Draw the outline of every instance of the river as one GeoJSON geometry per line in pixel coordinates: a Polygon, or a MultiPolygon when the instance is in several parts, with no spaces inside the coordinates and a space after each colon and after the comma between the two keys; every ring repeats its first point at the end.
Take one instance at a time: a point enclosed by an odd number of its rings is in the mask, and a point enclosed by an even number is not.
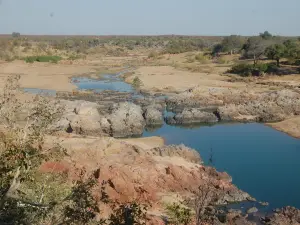
{"type": "MultiPolygon", "coordinates": [[[[265,201],[270,203],[269,208],[275,208],[289,205],[300,208],[300,181],[299,177],[300,173],[300,140],[261,124],[256,123],[246,124],[217,124],[212,126],[204,125],[193,127],[181,127],[164,124],[161,128],[150,131],[145,130],[142,137],[155,136],[162,136],[165,140],[166,144],[184,144],[197,150],[206,164],[210,163],[220,171],[226,171],[232,176],[234,184],[244,191],[248,193],[259,201],[265,201]]],[[[77,85],[79,89],[92,89],[96,91],[107,90],[115,90],[125,92],[134,92],[134,89],[117,75],[105,75],[102,80],[94,80],[86,78],[74,78],[73,83],[77,85]]]]}

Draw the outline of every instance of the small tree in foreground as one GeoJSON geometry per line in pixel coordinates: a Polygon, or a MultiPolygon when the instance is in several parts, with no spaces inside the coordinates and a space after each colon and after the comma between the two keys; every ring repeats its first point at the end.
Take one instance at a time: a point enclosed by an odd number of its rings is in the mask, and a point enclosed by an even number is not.
{"type": "MultiPolygon", "coordinates": [[[[205,223],[205,222],[209,222],[211,215],[209,215],[208,207],[211,206],[215,206],[220,198],[222,198],[222,197],[220,193],[215,186],[215,181],[209,177],[203,177],[203,182],[194,193],[194,196],[189,202],[195,212],[196,221],[196,225],[206,224],[205,223]]],[[[213,169],[209,172],[212,173],[213,169]]]]}

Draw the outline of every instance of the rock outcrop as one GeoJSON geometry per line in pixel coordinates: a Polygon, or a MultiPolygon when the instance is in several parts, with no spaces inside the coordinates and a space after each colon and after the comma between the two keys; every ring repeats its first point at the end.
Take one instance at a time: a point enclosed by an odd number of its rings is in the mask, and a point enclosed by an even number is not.
{"type": "MultiPolygon", "coordinates": [[[[77,161],[79,165],[85,167],[87,171],[91,172],[100,167],[100,175],[99,182],[107,181],[106,190],[111,200],[117,200],[121,202],[136,200],[142,203],[150,203],[157,210],[163,210],[166,199],[175,199],[179,196],[192,196],[194,192],[198,190],[199,186],[204,185],[210,190],[218,192],[222,197],[218,203],[247,200],[250,196],[236,188],[231,182],[231,177],[226,173],[222,173],[218,172],[213,168],[202,165],[200,156],[196,151],[184,146],[168,146],[158,147],[151,149],[145,149],[130,143],[125,140],[119,140],[104,137],[102,138],[84,139],[86,144],[81,146],[76,141],[69,138],[62,143],[72,157],[73,161],[77,161]],[[88,154],[86,149],[89,149],[88,154]]],[[[70,180],[73,176],[73,172],[72,163],[68,165],[64,162],[61,166],[56,164],[56,167],[68,172],[70,180]],[[63,167],[68,168],[64,170],[63,167]]],[[[40,169],[44,171],[53,171],[51,162],[47,162],[40,169]]]]}
{"type": "Polygon", "coordinates": [[[156,107],[158,106],[152,105],[145,107],[143,115],[145,119],[147,125],[157,126],[158,125],[162,125],[163,123],[163,116],[161,110],[160,110],[156,107]]]}
{"type": "Polygon", "coordinates": [[[61,101],[61,103],[65,107],[65,111],[61,119],[57,123],[52,126],[52,130],[57,131],[61,131],[63,130],[69,133],[73,133],[85,135],[94,135],[92,136],[106,135],[103,131],[104,127],[100,125],[101,118],[98,111],[98,107],[96,103],[88,102],[80,100],[75,101],[61,101]]]}
{"type": "Polygon", "coordinates": [[[57,131],[61,131],[63,130],[69,133],[73,133],[78,134],[96,136],[107,136],[124,137],[138,135],[142,134],[146,123],[143,116],[143,112],[140,106],[127,102],[113,104],[111,108],[104,112],[101,111],[101,107],[96,103],[79,100],[74,101],[60,101],[65,107],[65,111],[61,119],[55,124],[51,128],[52,130],[57,131]]]}
{"type": "Polygon", "coordinates": [[[111,125],[111,131],[114,137],[125,137],[137,135],[141,135],[143,132],[144,128],[146,124],[143,116],[143,112],[141,107],[132,103],[128,102],[122,102],[124,103],[120,103],[116,104],[112,107],[110,115],[107,115],[107,119],[111,125]]]}
{"type": "Polygon", "coordinates": [[[275,210],[275,212],[272,216],[268,217],[266,217],[262,219],[265,224],[272,225],[299,225],[300,223],[300,210],[293,207],[288,206],[286,207],[281,209],[275,210]]]}
{"type": "Polygon", "coordinates": [[[214,119],[212,115],[207,113],[203,114],[203,111],[208,112],[208,109],[215,109],[214,111],[219,120],[223,121],[264,122],[272,122],[281,121],[289,117],[300,114],[300,94],[296,91],[285,89],[285,90],[256,93],[248,91],[242,91],[226,89],[216,89],[216,90],[203,93],[198,88],[194,88],[171,98],[167,101],[167,107],[178,113],[176,116],[167,120],[171,123],[178,123],[190,121],[190,123],[205,121],[210,122],[214,119]]]}
{"type": "Polygon", "coordinates": [[[200,123],[213,123],[218,122],[218,118],[217,117],[214,113],[210,112],[206,112],[196,108],[197,109],[194,108],[190,109],[185,109],[180,113],[179,113],[174,116],[170,116],[166,118],[166,122],[169,124],[181,124],[200,123]]]}

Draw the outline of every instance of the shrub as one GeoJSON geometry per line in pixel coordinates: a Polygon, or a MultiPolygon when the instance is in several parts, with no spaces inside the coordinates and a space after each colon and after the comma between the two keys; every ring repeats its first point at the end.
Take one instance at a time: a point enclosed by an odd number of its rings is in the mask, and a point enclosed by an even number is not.
{"type": "Polygon", "coordinates": [[[208,57],[204,55],[201,53],[200,53],[195,56],[195,60],[196,60],[201,63],[207,63],[208,61],[208,57]]]}
{"type": "Polygon", "coordinates": [[[242,63],[241,64],[237,64],[233,66],[232,67],[229,72],[231,73],[238,74],[244,76],[250,76],[252,72],[253,65],[242,63]]]}
{"type": "Polygon", "coordinates": [[[192,218],[192,214],[191,209],[185,207],[177,203],[173,203],[172,205],[167,205],[166,207],[167,213],[170,218],[170,222],[175,225],[187,225],[191,222],[192,218]]]}
{"type": "Polygon", "coordinates": [[[140,88],[138,87],[142,86],[142,81],[140,80],[141,79],[136,76],[133,80],[133,81],[132,85],[136,88],[140,88]]]}
{"type": "Polygon", "coordinates": [[[225,64],[229,62],[223,57],[218,57],[216,61],[216,63],[221,64],[225,64]]]}
{"type": "Polygon", "coordinates": [[[279,71],[279,67],[277,65],[273,64],[268,64],[268,69],[267,67],[266,73],[270,74],[274,73],[277,73],[279,71]]]}
{"type": "Polygon", "coordinates": [[[257,65],[242,63],[241,64],[237,64],[233,66],[229,72],[232,73],[237,74],[243,76],[252,76],[250,75],[256,76],[260,76],[264,73],[268,72],[271,64],[255,64],[257,65]]]}
{"type": "Polygon", "coordinates": [[[159,55],[159,53],[154,51],[151,51],[148,56],[148,58],[154,58],[154,59],[158,57],[159,55]]]}
{"type": "Polygon", "coordinates": [[[58,56],[50,56],[44,55],[46,56],[29,56],[24,58],[24,59],[27,63],[40,62],[49,62],[56,63],[61,60],[62,60],[62,57],[58,56]]]}

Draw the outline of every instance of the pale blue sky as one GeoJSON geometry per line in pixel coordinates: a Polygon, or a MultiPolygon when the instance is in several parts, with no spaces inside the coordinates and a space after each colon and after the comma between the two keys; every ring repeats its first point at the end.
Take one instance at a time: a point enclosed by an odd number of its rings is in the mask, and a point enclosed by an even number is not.
{"type": "Polygon", "coordinates": [[[211,35],[228,35],[232,34],[251,35],[267,30],[276,35],[292,35],[296,36],[300,35],[300,0],[146,0],[27,0],[0,0],[0,33],[11,33],[14,31],[23,34],[74,34],[78,35],[87,34],[97,35],[118,34],[152,35],[161,34],[211,35]]]}

